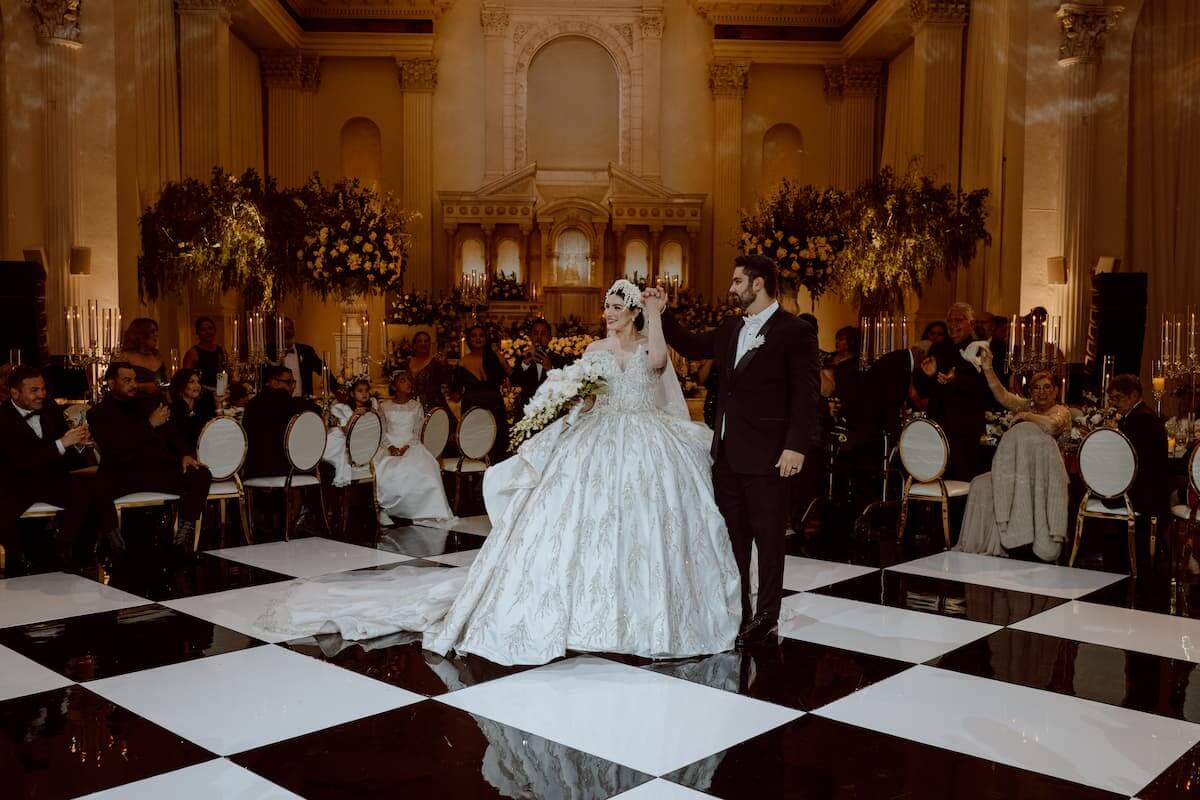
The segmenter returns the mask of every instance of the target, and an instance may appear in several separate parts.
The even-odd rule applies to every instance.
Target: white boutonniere
[[[767,342],[765,338],[762,334],[757,334],[748,341],[746,351],[747,353],[758,348]]]

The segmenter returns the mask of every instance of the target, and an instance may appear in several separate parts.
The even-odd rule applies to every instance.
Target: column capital
[[[38,39],[44,43],[57,43],[77,46],[81,44],[80,38],[79,17],[82,0],[25,0],[25,5],[33,14],[35,31]]]
[[[397,60],[399,71],[399,79],[402,91],[407,92],[433,92],[437,85],[437,72],[438,60],[430,58],[421,58],[423,59]]]
[[[845,87],[846,72],[844,63],[839,62],[824,64],[824,91],[827,101],[832,102],[841,98]]]
[[[236,0],[175,0],[176,9],[181,13],[212,13],[217,15],[227,24],[231,23],[233,6]]]
[[[660,13],[646,13],[641,16],[639,23],[642,35],[644,39],[660,39],[662,38],[665,21],[664,15]]]
[[[311,91],[316,91],[320,84],[320,61],[318,53],[294,49],[289,50],[264,50],[259,52],[261,69],[264,83],[270,88],[290,88]]]
[[[876,96],[881,88],[883,73],[883,63],[878,61],[857,60],[846,62],[844,66],[844,89],[847,94]]]
[[[710,66],[710,87],[714,96],[728,96],[743,97],[748,84],[749,62],[713,62]]]
[[[910,15],[912,23],[917,26],[927,23],[965,25],[968,19],[970,0],[910,0]]]
[[[1062,4],[1056,14],[1060,27],[1060,42],[1057,61],[1061,64],[1098,62],[1103,51],[1107,32],[1115,27],[1124,8],[1120,6],[1108,6],[1097,3],[1074,2]]]
[[[504,7],[489,4],[482,7],[480,13],[480,19],[485,35],[502,36],[507,32],[510,22],[510,15]]]

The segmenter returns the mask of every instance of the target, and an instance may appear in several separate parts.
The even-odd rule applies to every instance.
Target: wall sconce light
[[[1067,275],[1065,257],[1061,256],[1056,256],[1047,258],[1047,283],[1050,285],[1067,285]]]
[[[87,247],[72,247],[70,252],[69,271],[71,275],[91,275],[91,250]]]

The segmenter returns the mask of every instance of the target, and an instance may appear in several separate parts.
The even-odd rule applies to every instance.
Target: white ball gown
[[[606,389],[593,408],[570,424],[562,418],[523,444],[516,455],[488,471],[484,482],[493,529],[469,570],[398,568],[329,576],[301,583],[259,621],[267,630],[297,636],[339,632],[344,639],[368,639],[402,630],[423,632],[423,647],[438,653],[471,653],[503,665],[547,663],[573,650],[679,658],[728,650],[734,643],[740,620],[739,579],[723,520],[713,499],[709,455],[710,431],[686,418],[682,402],[663,401],[663,383],[641,347],[624,362],[610,349],[588,352],[606,376]]]

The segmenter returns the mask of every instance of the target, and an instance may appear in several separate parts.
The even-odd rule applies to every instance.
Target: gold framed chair
[[[949,444],[944,432],[939,425],[925,418],[916,418],[908,422],[902,429],[897,449],[903,469],[907,474],[903,485],[897,533],[897,544],[903,540],[908,520],[909,501],[940,503],[944,539],[947,549],[951,544],[949,517],[949,503],[952,498],[963,497],[969,493],[969,484],[964,481],[943,479],[949,456]]]
[[[424,446],[439,462],[449,440],[451,428],[450,415],[446,409],[438,407],[431,410],[425,415],[420,432],[420,440]]]
[[[1192,506],[1185,494],[1185,503],[1172,506],[1172,528],[1173,534],[1171,538],[1172,577],[1178,576],[1180,570],[1186,568],[1194,552],[1193,541],[1200,511],[1200,500]],[[1196,445],[1188,458],[1188,489],[1200,498],[1200,445]]]
[[[206,423],[199,436],[197,446],[198,461],[210,470],[213,478],[207,501],[218,503],[221,535],[223,540],[227,522],[227,503],[234,500],[238,505],[245,544],[252,544],[245,490],[238,473],[243,465],[248,447],[248,439],[242,426],[232,417],[218,416]],[[197,526],[193,548],[194,553],[199,549],[201,531]]]
[[[466,412],[458,426],[457,436],[460,452],[460,457],[438,458],[442,471],[455,474],[455,489],[454,512],[458,513],[461,502],[462,483],[464,474],[482,474],[490,465],[489,454],[494,444],[497,433],[497,423],[491,411],[477,406]]]
[[[26,511],[21,514],[20,519],[42,519],[55,518],[58,514],[62,513],[65,509],[51,504],[39,502],[34,502]],[[6,552],[4,547],[0,544],[0,572],[6,568]]]
[[[331,535],[318,468],[326,448],[326,430],[321,416],[309,410],[292,417],[285,432],[285,450],[289,460],[289,470],[286,475],[257,477],[244,480],[242,484],[246,490],[283,491],[285,524],[284,539],[289,542],[292,524],[291,511],[291,495],[293,489],[317,487],[323,526]],[[247,491],[246,496],[251,529],[253,525],[253,492]]]
[[[1086,490],[1078,508],[1073,544],[1068,565],[1074,566],[1081,544],[1085,522],[1088,518],[1110,521],[1125,521],[1131,574],[1136,580],[1137,568],[1135,535],[1137,515],[1134,511],[1128,493],[1137,475],[1137,455],[1131,442],[1124,434],[1114,428],[1098,428],[1087,435],[1080,444],[1078,454],[1080,474]],[[1123,502],[1123,508],[1110,508],[1103,501],[1119,499]]]
[[[351,486],[370,483],[374,517],[378,525],[379,508],[374,459],[382,443],[383,435],[383,425],[381,416],[376,411],[370,411],[353,420],[346,432],[346,456],[351,467],[351,483],[342,489],[341,495],[342,499],[339,530],[345,535],[349,520],[348,492]]]

